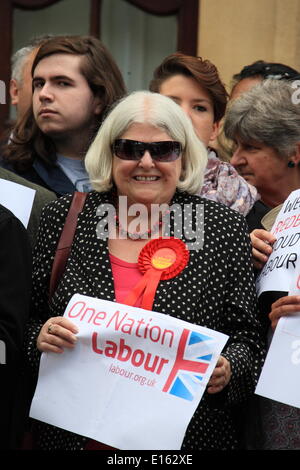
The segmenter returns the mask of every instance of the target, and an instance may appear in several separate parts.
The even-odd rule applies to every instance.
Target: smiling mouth
[[[156,181],[160,179],[158,176],[136,176],[133,178],[137,181],[148,182]]]

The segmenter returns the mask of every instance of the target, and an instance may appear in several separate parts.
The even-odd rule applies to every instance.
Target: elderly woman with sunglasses
[[[167,228],[171,237],[180,230],[182,240],[190,250],[188,264],[175,278],[160,282],[156,292],[152,310],[226,333],[230,337],[219,359],[202,400],[187,430],[183,445],[184,449],[235,449],[238,445],[238,433],[234,419],[235,407],[252,393],[261,365],[263,350],[255,313],[255,295],[250,256],[250,247],[244,218],[236,212],[218,203],[196,196],[200,188],[207,159],[206,149],[197,137],[187,116],[173,101],[163,95],[147,92],[136,92],[122,100],[108,115],[86,155],[86,166],[95,190],[88,194],[83,210],[80,215],[67,267],[50,302],[48,298],[50,273],[57,244],[70,205],[71,197],[66,196],[48,205],[43,212],[34,264],[33,289],[34,312],[28,333],[28,359],[37,369],[40,352],[63,353],[64,349],[76,348],[76,327],[62,316],[71,296],[76,293],[126,304],[126,298],[142,277],[137,264],[141,250],[153,239],[162,237]],[[38,423],[38,447],[44,449],[81,449],[92,448],[88,439],[49,425]],[[183,227],[175,226],[175,215],[166,220],[163,216],[155,225],[151,219],[151,207],[156,204],[165,205],[171,209],[174,203],[182,212]],[[105,205],[116,210],[116,227],[109,226],[105,237],[97,229],[99,218],[96,211]],[[204,211],[204,243],[196,246],[189,245],[188,230],[199,223],[196,209],[201,206]],[[137,203],[143,206],[147,215],[144,228],[142,223],[132,231],[134,217],[129,210]],[[121,196],[126,197],[128,211],[120,202]],[[192,206],[191,220],[186,219],[186,212]],[[141,305],[138,298],[134,306]]]

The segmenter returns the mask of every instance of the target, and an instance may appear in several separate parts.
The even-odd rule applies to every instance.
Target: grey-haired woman
[[[250,229],[263,228],[262,217],[275,208],[282,204],[291,192],[300,187],[300,104],[295,104],[296,90],[289,81],[268,79],[254,87],[236,100],[232,101],[227,110],[224,126],[225,136],[235,141],[235,150],[230,162],[246,180],[257,188],[261,198],[260,209],[255,213],[250,225]]]
[[[299,93],[297,89],[297,81],[293,84],[285,80],[281,81],[268,79],[250,90],[234,101],[228,109],[224,126],[225,135],[234,140],[236,147],[231,162],[243,177],[257,188],[261,196],[261,200],[264,205],[265,216],[261,219],[257,218],[257,227],[261,223],[262,227],[270,229],[281,206],[291,192],[300,188],[300,106],[297,102]],[[260,399],[259,404],[262,418],[261,441],[253,444],[264,449],[300,449],[300,429],[299,424],[300,410],[271,400]],[[291,314],[299,309],[299,297],[287,296],[288,292],[274,291],[263,292],[259,299],[260,310],[263,315],[263,320],[268,322],[268,315],[274,330],[280,316]],[[270,232],[264,229],[256,229],[251,233],[252,251],[255,267],[261,269],[272,251],[272,246],[277,238]]]

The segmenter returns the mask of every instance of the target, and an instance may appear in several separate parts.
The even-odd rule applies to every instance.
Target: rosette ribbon
[[[167,280],[176,277],[187,265],[189,258],[189,252],[184,242],[179,239],[173,237],[165,238],[161,237],[148,242],[141,251],[138,260],[138,266],[140,270],[144,275],[138,283],[125,299],[124,304],[134,306],[138,298],[142,295],[141,308],[149,310],[152,310],[155,295],[158,285],[161,280]]]

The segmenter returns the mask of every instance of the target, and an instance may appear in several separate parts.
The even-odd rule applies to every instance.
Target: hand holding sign
[[[276,241],[276,239],[272,233],[266,230],[262,229],[256,229],[251,232],[250,236],[252,247],[252,254],[254,267],[257,269],[262,269],[272,252],[272,246]]]
[[[284,316],[290,316],[300,311],[300,295],[293,295],[291,296],[286,296],[279,299],[272,304],[272,309],[269,317],[271,321],[271,326],[274,331],[276,327],[280,318]]]
[[[271,234],[276,240],[273,244],[271,253],[256,282],[257,292],[258,296],[267,291],[279,291],[288,292],[292,281],[295,277],[300,261],[299,253],[300,235],[300,211],[299,207],[300,195],[300,190],[296,190],[291,193],[289,197],[284,203],[271,230]],[[258,231],[256,233],[256,243],[257,247],[262,245],[257,240]],[[266,240],[271,242],[272,238]]]
[[[228,338],[224,334],[159,313],[112,302],[83,296],[77,294],[70,301],[63,318],[52,318],[46,322],[39,336],[43,348],[62,347],[56,343],[64,340],[74,333],[68,328],[74,323],[79,330],[76,348],[67,348],[63,354],[42,354],[39,378],[30,413],[31,417],[96,440],[119,449],[180,449],[187,426],[197,407],[212,373],[215,374],[211,382],[212,392],[224,387],[229,376],[227,360],[218,358]]]
[[[231,375],[231,368],[230,363],[227,359],[222,356],[220,356],[217,363],[212,375],[209,381],[207,391],[208,393],[213,394],[217,393],[223,390],[228,383],[230,379]]]
[[[78,331],[78,328],[69,320],[63,317],[52,317],[44,324],[37,339],[37,347],[40,352],[47,352],[62,353],[64,350],[64,348],[72,348],[75,346],[77,339],[75,335]]]
[[[299,314],[300,310],[299,281],[300,204],[300,190],[291,193],[283,205],[272,228],[272,233],[276,240],[271,254],[260,275],[257,280],[257,288],[258,296],[265,292],[290,292],[291,295],[282,297],[272,304],[269,316],[274,333],[261,375],[256,388],[256,393],[265,397],[293,406],[300,407],[300,403],[298,391],[299,387],[299,370],[295,368],[298,364],[300,345],[300,323]]]

